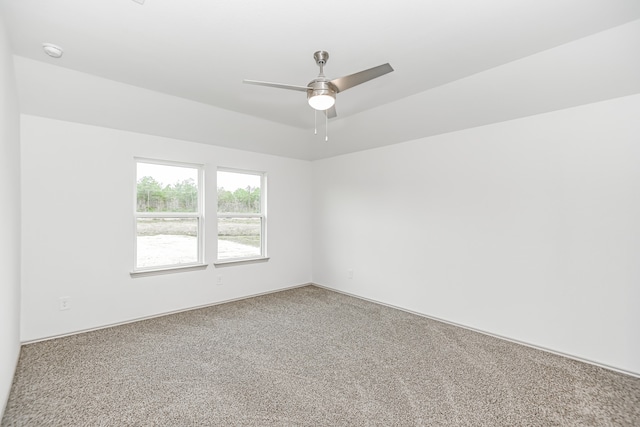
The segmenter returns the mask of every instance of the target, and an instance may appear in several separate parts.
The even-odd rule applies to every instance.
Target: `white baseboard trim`
[[[209,307],[242,300],[276,293],[292,289],[313,285],[312,283],[305,283],[303,284],[295,285],[264,292],[252,294],[240,297],[224,300],[209,303],[191,307],[156,314],[127,320],[120,322],[113,323],[91,328],[84,329],[63,334],[54,335],[31,340],[21,341],[21,345],[26,345],[80,334],[123,325],[156,318]]]
[[[440,322],[503,340],[560,356],[606,369],[637,378],[640,378],[640,373],[629,371],[602,363],[565,353],[548,348],[500,335],[482,330],[472,327],[414,311],[408,309],[358,295],[337,289],[328,286],[315,283],[310,283],[311,285],[331,291],[339,293],[366,301],[402,311],[432,320]]]

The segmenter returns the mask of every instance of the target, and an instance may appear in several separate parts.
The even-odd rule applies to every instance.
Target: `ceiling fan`
[[[336,94],[363,83],[388,73],[394,71],[392,67],[388,63],[352,74],[331,80],[329,80],[325,77],[323,69],[329,57],[328,51],[316,51],[313,56],[320,69],[319,75],[306,86],[301,86],[243,79],[243,83],[307,92],[307,96],[309,105],[316,110],[325,111],[326,117],[331,118],[336,117],[335,100],[336,102]]]

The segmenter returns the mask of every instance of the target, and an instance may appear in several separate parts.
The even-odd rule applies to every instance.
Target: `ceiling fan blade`
[[[349,75],[331,80],[331,83],[336,86],[339,92],[343,91],[357,85],[361,84],[395,70],[387,63],[382,65]]]
[[[258,85],[278,88],[285,89],[301,91],[305,92],[310,89],[309,87],[277,83],[252,80],[243,79],[243,83],[248,84]]]
[[[326,110],[327,117],[329,118],[333,118],[337,117],[336,109],[334,104],[333,106]]]

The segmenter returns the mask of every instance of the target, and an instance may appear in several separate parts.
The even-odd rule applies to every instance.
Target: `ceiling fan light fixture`
[[[335,95],[323,94],[319,94],[317,95],[312,95],[308,98],[308,102],[310,106],[316,110],[324,111],[332,107],[335,103]]]
[[[324,81],[314,81],[309,84],[310,89],[307,91],[309,105],[316,110],[324,111],[332,107],[335,103],[336,90],[335,92],[328,82]]]

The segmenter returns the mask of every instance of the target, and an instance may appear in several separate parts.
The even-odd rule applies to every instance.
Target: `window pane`
[[[198,212],[198,169],[194,168],[137,162],[137,204],[136,208],[138,212]]]
[[[218,204],[218,213],[261,213],[261,176],[259,175],[222,171],[218,171],[217,176]]]
[[[218,259],[254,258],[261,256],[261,218],[218,218]]]
[[[137,267],[142,268],[194,263],[198,263],[198,220],[194,218],[137,218]]]

